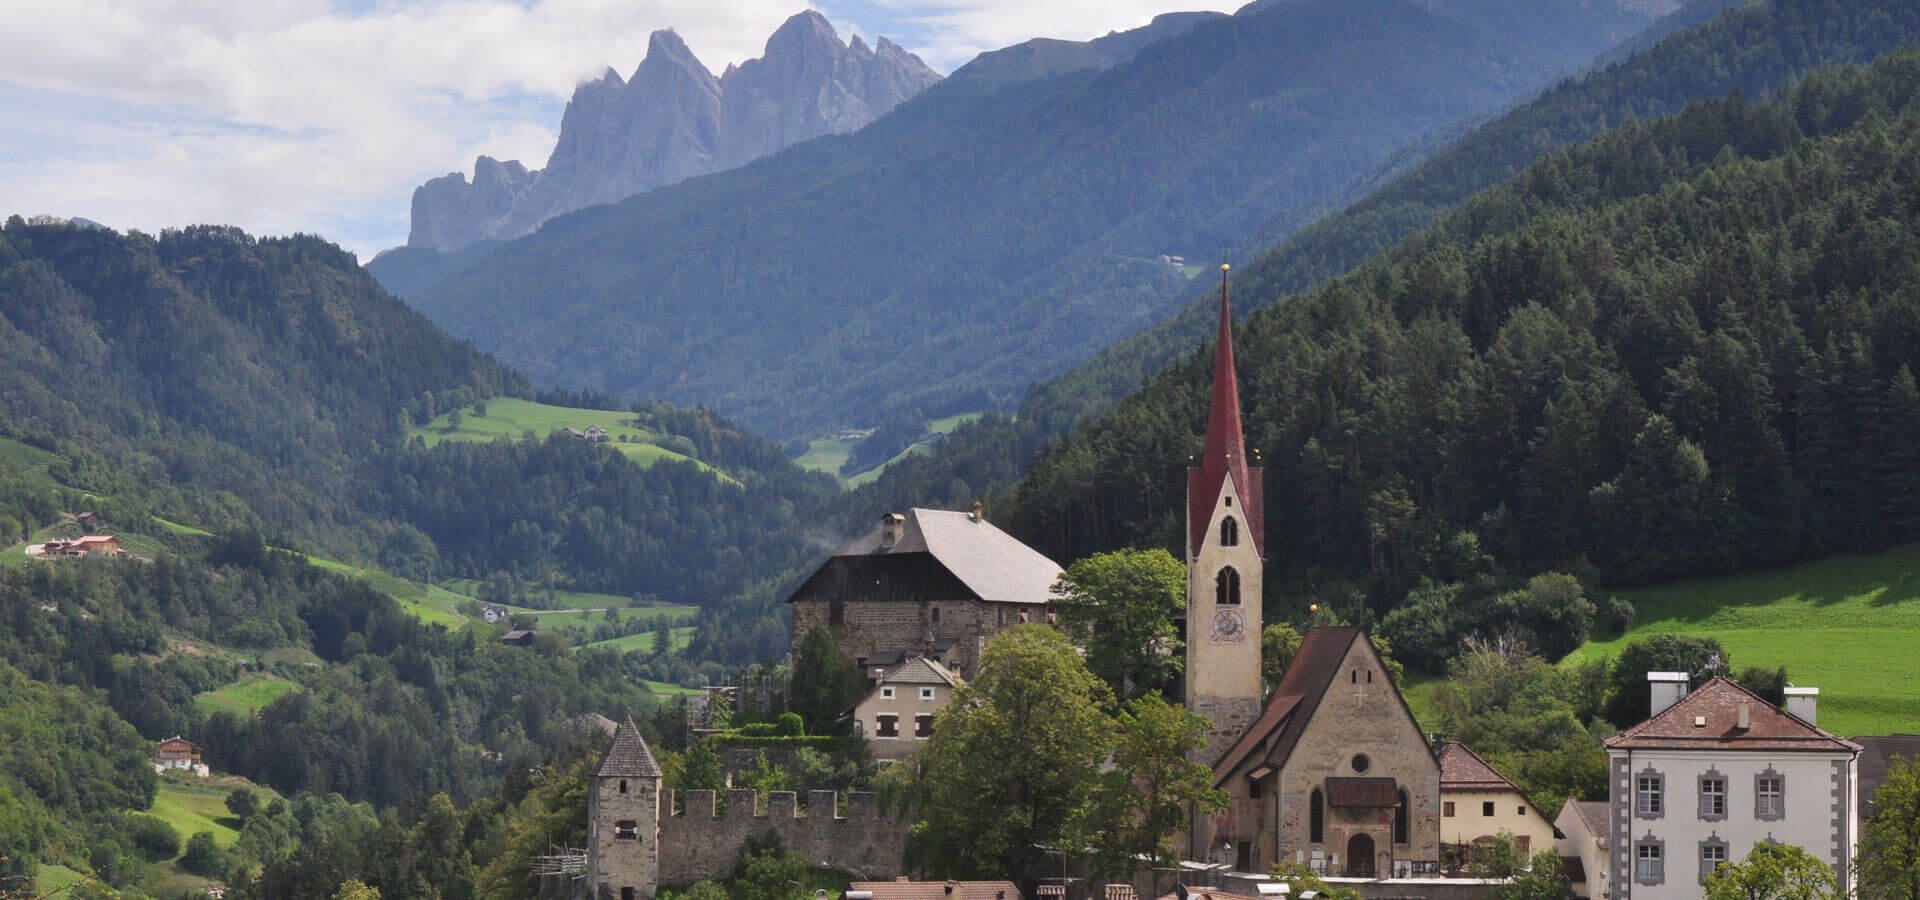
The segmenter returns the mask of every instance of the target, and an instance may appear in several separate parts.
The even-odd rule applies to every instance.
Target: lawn
[[[308,554],[305,559],[319,568],[358,576],[367,580],[372,587],[390,596],[405,610],[424,623],[444,625],[457,631],[471,621],[456,611],[460,604],[472,599],[435,585],[423,585],[377,570],[363,568]]]
[[[610,439],[609,444],[644,467],[663,460],[692,462],[733,484],[738,482],[702,461],[660,445],[662,435],[634,424],[637,418],[631,412],[567,408],[512,398],[488,400],[484,417],[475,415],[471,408],[461,410],[461,422],[458,428],[451,427],[451,412],[442,414],[426,425],[410,429],[409,437],[418,436],[430,447],[447,440],[465,441],[520,440],[531,434],[533,438],[543,440],[554,431],[569,428],[582,431],[595,424],[606,430]]]
[[[62,865],[42,863],[36,872],[35,897],[51,897],[65,890],[87,877],[81,873]]]
[[[1920,655],[1913,648],[1920,635],[1920,543],[1869,556],[1841,556],[1765,572],[1683,581],[1622,594],[1636,605],[1636,620],[1625,636],[1588,643],[1569,657],[1570,661],[1615,654],[1628,639],[1664,632],[1712,636],[1721,642],[1735,671],[1752,666],[1785,666],[1794,684],[1820,688],[1819,725],[1841,736],[1920,731]]]
[[[255,712],[282,696],[298,689],[298,685],[288,679],[262,674],[250,675],[235,683],[215,690],[198,694],[193,698],[197,707],[207,713],[225,711],[243,717]]]
[[[837,476],[849,457],[853,446],[853,442],[834,437],[812,439],[808,450],[795,461],[800,467],[815,471],[820,471]]]
[[[164,780],[159,783],[154,802],[147,812],[173,826],[180,836],[183,844],[194,834],[201,831],[210,831],[219,846],[231,846],[237,839],[239,822],[226,807],[225,800],[233,788],[226,787],[190,785]]]
[[[612,648],[624,653],[637,651],[649,653],[654,652],[655,632],[649,631],[584,645],[589,648]],[[696,628],[689,626],[673,629],[673,641],[675,649],[683,649],[689,645]]]

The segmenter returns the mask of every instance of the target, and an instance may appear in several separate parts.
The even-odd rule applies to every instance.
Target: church
[[[1223,264],[1217,350],[1203,454],[1188,473],[1185,706],[1208,723],[1205,745],[1193,758],[1213,769],[1215,787],[1227,791],[1230,805],[1215,817],[1195,816],[1189,834],[1191,858],[1227,864],[1236,872],[1264,873],[1277,863],[1299,863],[1327,875],[1382,878],[1438,872],[1441,767],[1363,628],[1347,626],[1313,628],[1269,697],[1261,681],[1262,588],[1264,559],[1262,467],[1248,465],[1232,347],[1232,322]]]

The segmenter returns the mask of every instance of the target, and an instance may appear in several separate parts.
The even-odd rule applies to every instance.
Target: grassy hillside
[[[240,716],[245,716],[257,711],[283,695],[299,689],[297,684],[285,678],[263,674],[254,674],[220,688],[195,695],[194,702],[203,710],[210,713],[224,711]]]
[[[1771,571],[1714,578],[1690,579],[1623,594],[1638,608],[1635,623],[1622,637],[1588,643],[1568,658],[1573,661],[1617,653],[1626,641],[1656,633],[1682,633],[1714,637],[1726,648],[1734,668],[1785,666],[1795,684],[1820,688],[1819,725],[1841,736],[1920,731],[1920,657],[1913,645],[1920,632],[1920,543],[1877,554],[1839,556]]]
[[[452,426],[452,412],[438,415],[426,425],[411,429],[408,437],[420,437],[429,448],[445,441],[490,441],[498,439],[544,439],[552,432],[567,428],[583,431],[590,426],[599,426],[608,432],[611,445],[644,467],[662,460],[692,462],[706,470],[719,472],[706,463],[660,444],[668,437],[638,425],[634,414],[624,411],[580,409],[556,406],[523,399],[501,398],[485,403],[485,415],[476,414],[472,409],[461,410],[459,427]],[[720,472],[722,477],[731,482],[732,478]]]

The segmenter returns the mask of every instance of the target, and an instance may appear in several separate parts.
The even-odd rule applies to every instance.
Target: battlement
[[[712,790],[662,791],[662,808],[673,819],[801,819],[823,818],[841,821],[861,821],[885,818],[880,808],[877,795],[871,792],[853,792],[847,795],[845,810],[841,809],[837,791],[808,791],[805,806],[800,806],[797,792],[786,791],[760,792],[750,789],[729,789],[725,811],[718,811],[717,792]]]
[[[762,794],[751,789],[728,790],[726,810],[716,811],[716,792],[709,790],[664,791],[661,798],[660,841],[660,884],[687,884],[705,878],[727,878],[741,862],[741,849],[749,837],[774,837],[783,846],[803,855],[810,862],[847,870],[868,878],[888,878],[901,873],[908,823],[883,813],[875,793],[850,792],[842,810],[837,791],[808,791],[804,807],[795,792],[779,791]]]

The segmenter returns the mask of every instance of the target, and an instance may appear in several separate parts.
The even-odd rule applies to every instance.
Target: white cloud
[[[85,216],[122,228],[156,229],[199,222],[234,224],[263,233],[319,231],[365,256],[405,240],[410,190],[426,178],[469,167],[478,153],[543,165],[565,100],[579,81],[612,66],[626,75],[639,63],[651,31],[672,26],[713,70],[758,55],[768,34],[802,5],[792,0],[363,0],[350,8],[327,0],[0,0],[0,201],[8,212]],[[1144,23],[1157,9],[1142,0],[850,0],[819,4],[842,29],[891,36],[946,71],[978,52],[1037,36],[1083,38]]]

